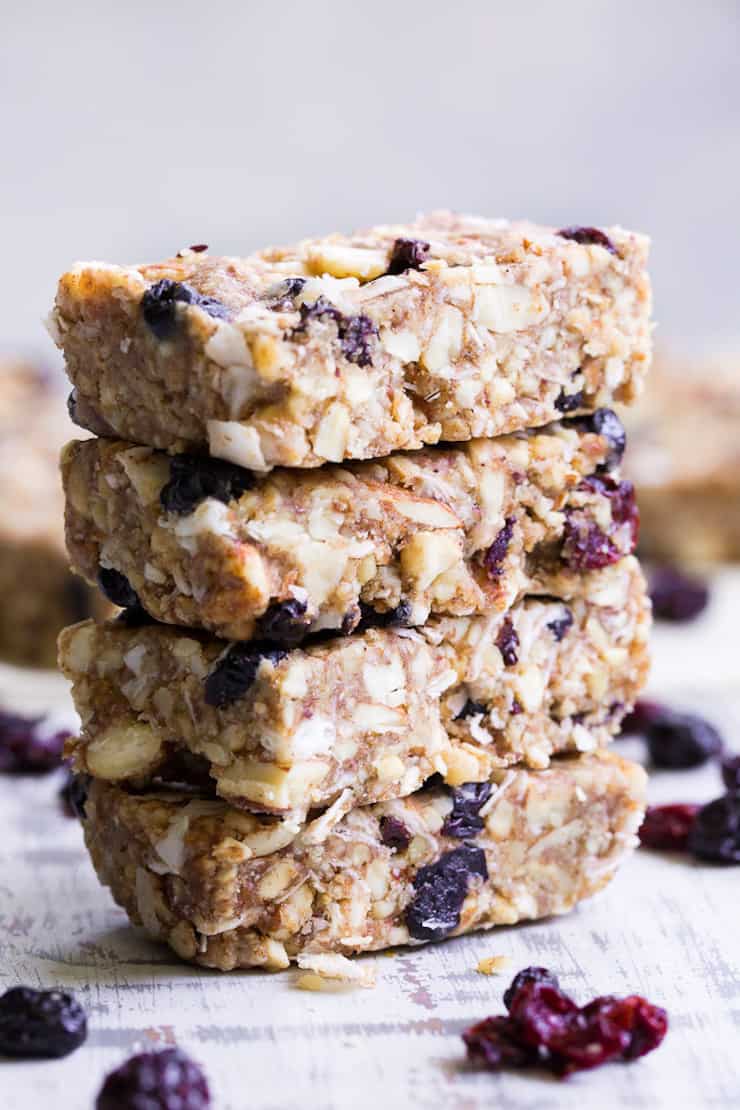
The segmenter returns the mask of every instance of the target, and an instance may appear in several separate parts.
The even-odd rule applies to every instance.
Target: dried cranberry
[[[67,768],[67,776],[59,792],[59,796],[64,812],[67,816],[81,820],[85,819],[85,806],[89,790],[90,776],[83,774],[76,774]]]
[[[670,804],[648,807],[643,823],[639,830],[639,840],[645,847],[660,851],[673,851],[682,852],[687,850],[689,834],[700,806],[689,804]]]
[[[165,511],[181,514],[191,513],[205,498],[214,498],[226,504],[238,498],[254,485],[254,476],[251,471],[219,459],[182,454],[170,458],[170,478],[160,491],[160,504]]]
[[[138,595],[124,574],[112,568],[100,567],[98,573],[98,585],[107,599],[114,604],[122,608],[135,607],[140,607],[141,605]]]
[[[107,1076],[95,1103],[96,1110],[207,1110],[211,1105],[209,1088],[204,1073],[197,1064],[178,1048],[170,1048],[159,1052],[136,1055]]]
[[[723,781],[728,792],[736,792],[740,791],[740,754],[725,758],[722,762],[721,770]]]
[[[632,1061],[659,1046],[665,1035],[668,1024],[666,1011],[635,995],[620,999],[609,996],[600,997],[581,1007],[560,990],[557,979],[544,968],[530,968],[518,974],[504,996],[509,1013],[479,1023],[463,1034],[470,1058],[496,1071],[504,1067],[544,1066],[560,1077],[614,1060]]]
[[[452,793],[453,805],[452,811],[447,815],[442,828],[443,835],[460,839],[473,837],[484,829],[484,820],[480,817],[479,812],[491,796],[492,788],[490,782],[468,782],[454,789]]]
[[[602,408],[591,414],[568,419],[563,422],[566,426],[577,428],[581,432],[599,435],[606,440],[609,445],[609,449],[598,470],[609,471],[620,465],[626,446],[626,434],[622,422],[613,410],[606,408]]]
[[[69,730],[56,728],[49,719],[41,716],[27,717],[0,709],[0,773],[44,774],[61,766],[64,743],[71,734]]]
[[[653,615],[659,619],[672,622],[690,622],[706,608],[709,598],[709,589],[705,583],[694,577],[685,574],[675,567],[663,566],[655,569],[649,576],[649,591],[652,603]]]
[[[699,859],[728,864],[740,864],[740,793],[732,792],[718,798],[699,809],[689,834],[689,850]]]
[[[252,642],[236,642],[231,646],[206,678],[204,698],[206,704],[221,709],[226,708],[243,697],[254,683],[260,665],[264,659],[275,665],[287,655],[286,651],[258,641]]]
[[[602,568],[615,563],[634,550],[639,530],[639,516],[632,483],[626,480],[618,481],[608,476],[592,475],[581,483],[579,488],[598,493],[609,501],[612,523],[608,533],[595,523],[590,514],[584,509],[567,510],[565,521],[561,557],[566,567],[577,572]],[[621,537],[617,544],[612,537],[624,525],[628,525],[626,539]]]
[[[718,731],[706,720],[694,714],[678,712],[663,708],[661,713],[652,717],[647,726],[645,734],[648,749],[652,762],[656,767],[672,769],[684,769],[700,766],[721,753],[722,741]]]
[[[473,845],[466,844],[443,855],[437,861],[419,869],[413,881],[415,894],[405,913],[405,922],[412,938],[423,940],[440,940],[453,931],[459,923],[461,909],[466,897],[471,879],[477,876],[485,880],[489,878],[484,851]]]
[[[517,973],[502,997],[507,1010],[511,1009],[511,1004],[516,994],[525,984],[530,982],[545,983],[555,989],[559,989],[559,981],[556,975],[542,966],[530,966]]]
[[[463,707],[455,719],[458,720],[465,719],[472,716],[482,715],[487,712],[487,708],[485,704],[471,699],[467,699]]]
[[[292,598],[285,601],[273,603],[259,620],[259,636],[263,639],[274,642],[287,647],[295,646],[305,638],[311,622],[306,618],[307,608],[307,602]]]
[[[146,291],[141,302],[141,311],[146,323],[158,339],[163,340],[170,338],[176,330],[177,320],[176,305],[180,303],[199,307],[212,317],[226,319],[232,314],[226,305],[214,298],[203,296],[189,285],[168,279],[162,279]]]
[[[40,991],[22,986],[9,989],[0,998],[0,1054],[15,1057],[38,1058],[57,1058],[69,1055],[85,1041],[87,1034],[87,1020],[83,1009],[73,996],[57,990]]]
[[[384,815],[380,817],[379,825],[381,840],[386,846],[400,850],[404,850],[411,841],[411,833],[403,821],[391,815]]]
[[[556,641],[560,643],[573,624],[573,616],[572,612],[568,607],[564,607],[563,616],[547,623],[547,627],[552,633]]]
[[[495,539],[483,557],[483,564],[490,578],[494,579],[500,577],[503,571],[503,565],[513,533],[514,517],[508,517]]]
[[[585,398],[584,390],[568,394],[563,388],[561,391],[554,403],[555,407],[559,412],[564,413],[571,412],[583,407]]]
[[[518,660],[519,637],[510,618],[504,619],[495,642],[502,656],[505,666],[512,666],[516,664]]]
[[[563,238],[585,245],[598,245],[604,248],[612,254],[616,255],[617,251],[610,238],[600,229],[593,227],[587,227],[573,226],[558,230],[557,234]]]
[[[397,275],[411,269],[418,270],[425,261],[430,249],[430,243],[421,240],[406,238],[397,238],[394,243],[387,272],[388,274]]]

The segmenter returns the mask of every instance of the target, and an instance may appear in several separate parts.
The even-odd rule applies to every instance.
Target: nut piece
[[[299,977],[296,982],[297,987],[304,990],[319,991],[350,986],[367,988],[374,987],[376,982],[375,969],[369,965],[350,960],[344,956],[335,954],[303,953],[297,957],[297,966],[309,973]]]
[[[87,768],[93,776],[115,782],[137,775],[147,774],[156,766],[162,756],[162,738],[149,724],[134,724],[118,725],[114,724],[98,734],[87,747],[85,755]]]

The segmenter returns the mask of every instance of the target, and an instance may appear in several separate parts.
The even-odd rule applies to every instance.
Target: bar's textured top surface
[[[409,798],[322,816],[303,828],[268,822],[216,802],[175,794],[133,794],[99,781],[92,784],[84,821],[86,841],[99,876],[134,921],[168,943],[182,958],[223,970],[256,965],[278,970],[303,953],[349,953],[424,942],[492,926],[563,913],[605,885],[634,844],[644,810],[645,771],[615,756],[600,753],[555,762],[547,771],[496,771],[490,780],[459,792],[432,784]]]
[[[616,228],[553,228],[437,213],[411,224],[379,227],[349,237],[337,235],[261,252],[244,259],[214,257],[192,248],[161,264],[127,267],[97,263],[79,264],[62,277],[50,323],[76,390],[76,419],[85,427],[155,447],[202,450],[255,470],[375,457],[444,440],[459,441],[540,426],[564,414],[632,400],[641,386],[650,355],[650,288],[646,272],[647,238]]]
[[[232,464],[193,455],[176,455],[101,438],[70,444],[63,455],[68,545],[73,566],[91,581],[99,580],[118,604],[131,604],[135,595],[156,620],[208,629],[225,638],[245,640],[256,637],[290,645],[323,628],[353,631],[368,607],[398,624],[421,625],[431,613],[458,616],[506,609],[525,592],[571,597],[588,588],[589,571],[617,562],[634,549],[638,522],[632,487],[617,476],[624,435],[619,419],[608,409],[542,429],[453,447],[433,447],[380,460],[297,472],[280,469],[260,478]]]
[[[98,626],[89,621],[65,630],[60,638],[60,665],[71,682],[83,729],[68,748],[78,767],[99,778],[142,785],[157,777],[210,785],[237,807],[283,813],[327,806],[342,796],[348,806],[411,793],[436,771],[454,784],[486,778],[493,767],[521,762],[542,768],[555,752],[587,750],[608,742],[640,691],[646,675],[649,607],[639,566],[632,557],[590,575],[587,595],[566,603],[553,598],[525,598],[506,612],[477,617],[434,618],[420,629],[374,628],[285,651],[261,642],[226,644],[200,633],[163,625],[128,627],[120,621]]]

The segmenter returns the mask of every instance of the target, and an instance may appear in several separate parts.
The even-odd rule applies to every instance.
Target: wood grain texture
[[[210,1078],[216,1110],[362,1110],[413,1107],[419,1110],[558,1110],[565,1107],[688,1110],[740,1107],[740,930],[737,911],[740,872],[639,852],[609,888],[569,917],[462,938],[429,948],[370,957],[379,979],[375,990],[314,994],[296,989],[296,971],[274,975],[258,972],[210,973],[179,964],[169,952],[132,929],[93,876],[76,823],[61,816],[56,796],[60,779],[0,778],[0,990],[17,983],[74,989],[90,1016],[88,1044],[65,1061],[32,1063],[0,1061],[1,1110],[88,1110],[105,1074],[135,1050],[177,1042],[202,1062]],[[668,1009],[672,1028],[662,1048],[642,1061],[583,1074],[562,1083],[542,1076],[477,1074],[466,1067],[460,1033],[470,1022],[502,1009],[501,996],[515,970],[532,963],[550,966],[580,1001],[601,993],[643,993]],[[740,747],[740,683],[729,637],[728,598],[740,618],[740,573],[722,580],[722,606],[693,629],[657,630],[656,694],[669,689],[673,700],[709,715]],[[716,767],[651,776],[653,801],[707,799],[721,792]],[[61,682],[0,669],[0,701],[66,707],[66,693]],[[482,956],[508,955],[511,967],[498,977],[484,977],[474,970]],[[692,684],[689,654],[697,652],[701,682]],[[619,742],[624,755],[641,754],[638,742]]]

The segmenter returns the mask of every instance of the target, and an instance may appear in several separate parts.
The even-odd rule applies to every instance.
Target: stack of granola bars
[[[438,213],[415,223],[314,240],[241,258],[214,257],[198,245],[157,266],[79,265],[62,277],[51,323],[72,379],[75,420],[99,437],[69,444],[63,456],[69,550],[74,568],[124,610],[115,621],[74,625],[61,635],[61,666],[72,681],[83,731],[70,750],[79,773],[91,776],[84,816],[86,840],[99,875],[133,919],[189,960],[224,969],[372,950],[565,911],[606,883],[632,845],[643,807],[643,772],[605,750],[646,678],[649,604],[633,552],[638,524],[632,486],[619,477],[624,431],[609,405],[637,396],[650,360],[650,298],[644,237],[618,229],[547,228]]]

